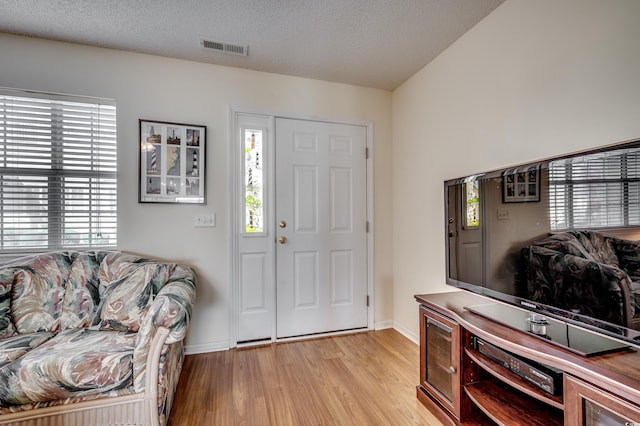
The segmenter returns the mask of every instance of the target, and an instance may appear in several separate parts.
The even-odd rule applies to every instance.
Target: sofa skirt
[[[151,413],[156,410],[155,401],[151,401],[143,394],[134,394],[116,397],[112,397],[36,409],[0,415],[0,425],[15,426],[41,426],[45,424],[49,426],[87,425],[134,425],[145,426],[155,423],[151,418]]]

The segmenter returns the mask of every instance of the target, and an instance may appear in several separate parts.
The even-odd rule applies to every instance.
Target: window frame
[[[94,98],[0,88],[0,257],[67,249],[112,249],[117,247],[117,121],[115,100]],[[8,191],[13,183],[42,177],[44,191],[33,199],[45,203],[46,207],[29,211],[25,214],[18,213],[24,208],[19,197],[29,193],[31,189],[26,186]],[[39,240],[20,241],[21,230],[30,231],[44,229],[47,236]],[[31,226],[20,227],[20,221],[26,221],[41,216],[43,227]],[[74,226],[83,231],[76,242],[69,239],[69,232]],[[36,106],[43,116],[29,121],[29,112]],[[28,136],[34,128],[43,131],[42,136]],[[12,230],[17,237],[9,238]],[[37,146],[32,152],[27,149]]]

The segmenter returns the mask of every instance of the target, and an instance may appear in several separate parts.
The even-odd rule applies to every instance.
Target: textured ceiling
[[[370,87],[393,90],[422,68],[505,0],[189,0],[0,0],[0,31],[43,38],[152,54],[195,61]],[[203,50],[198,43],[202,38],[249,45],[249,56],[243,57]]]

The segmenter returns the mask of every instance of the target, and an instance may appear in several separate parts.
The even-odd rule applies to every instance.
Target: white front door
[[[362,126],[280,118],[276,120],[276,271],[276,333],[278,338],[368,327],[367,309],[366,172],[366,127]]]

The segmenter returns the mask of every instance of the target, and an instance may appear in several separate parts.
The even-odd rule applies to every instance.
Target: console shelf
[[[514,424],[514,419],[518,419],[519,424],[534,426],[559,426],[563,424],[563,415],[561,410],[554,409],[543,403],[534,401],[513,390],[501,385],[494,380],[484,380],[464,387],[465,393],[478,408],[496,423],[500,425],[510,426]]]
[[[542,391],[538,388],[484,355],[473,349],[465,348],[465,353],[469,358],[483,369],[494,377],[523,393],[555,408],[560,410],[564,410],[563,400],[562,396],[552,395]]]
[[[640,352],[635,349],[586,357],[469,311],[464,307],[489,302],[485,297],[463,291],[415,296],[420,305],[420,380],[417,389],[418,399],[433,411],[445,424],[458,425],[492,424],[507,425],[561,425],[590,426],[615,422],[622,424],[640,424]],[[482,352],[476,349],[479,338],[502,354],[506,352],[516,355],[516,368],[521,368],[518,359],[528,365],[542,364],[550,367],[563,376],[562,395],[552,395],[485,355],[487,346],[483,346]]]

